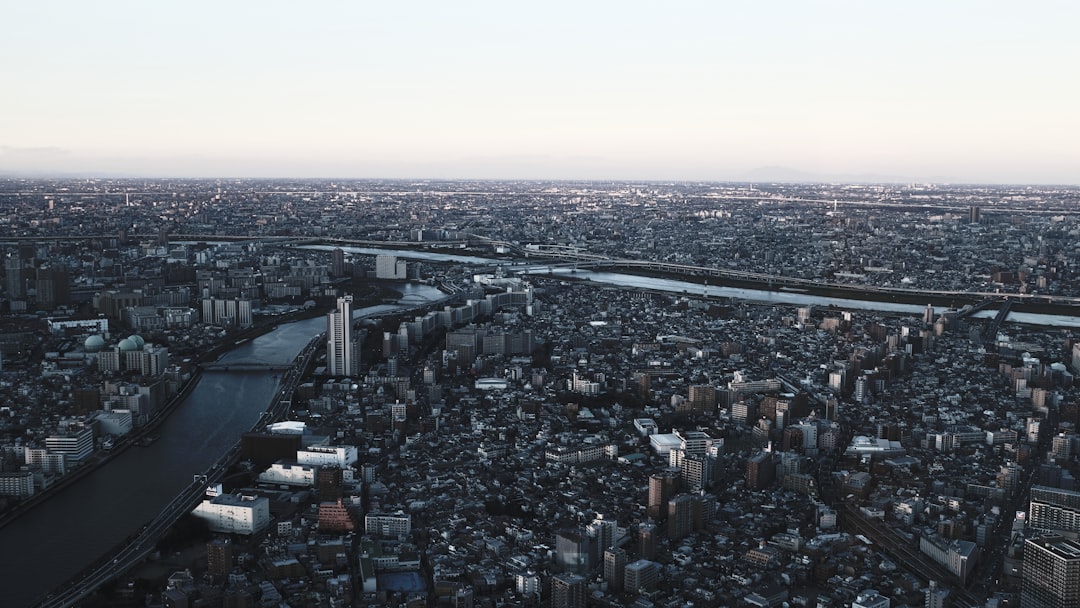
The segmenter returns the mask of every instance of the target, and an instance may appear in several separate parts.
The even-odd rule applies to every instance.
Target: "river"
[[[496,265],[505,267],[509,272],[546,278],[586,281],[622,288],[641,289],[715,298],[730,298],[798,306],[834,306],[840,308],[858,310],[871,310],[888,313],[909,313],[921,315],[925,306],[883,301],[829,297],[791,291],[761,290],[713,285],[631,274],[574,269],[543,264],[522,264],[502,259],[424,251],[386,249],[343,246],[342,250],[351,254],[368,255],[386,254],[414,260],[471,265]],[[1006,321],[1042,326],[1080,328],[1080,316],[1016,312],[1011,312]],[[304,245],[297,249],[328,251],[338,247],[324,245]],[[997,311],[987,310],[974,313],[975,318],[993,318]]]
[[[80,572],[156,516],[197,475],[214,463],[256,423],[277,390],[278,376],[270,373],[204,372],[197,386],[158,429],[159,440],[147,447],[133,447],[61,491],[0,530],[0,587],[3,607],[27,607]],[[320,317],[281,325],[278,329],[245,343],[222,356],[221,361],[290,362],[312,337],[326,329],[325,319]],[[410,306],[422,299],[436,302],[446,295],[429,285],[395,284]],[[354,311],[355,318],[381,314],[402,308],[396,305],[379,305]]]

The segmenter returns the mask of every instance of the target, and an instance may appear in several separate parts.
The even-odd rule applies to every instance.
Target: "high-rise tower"
[[[349,376],[354,375],[356,371],[353,358],[352,331],[352,296],[344,296],[337,299],[337,308],[327,314],[327,373],[332,376]]]

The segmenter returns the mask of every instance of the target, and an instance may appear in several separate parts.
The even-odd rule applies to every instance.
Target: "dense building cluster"
[[[857,285],[1073,296],[1079,226],[1072,190],[722,185],[351,183],[5,183],[13,202],[5,253],[4,405],[0,410],[0,494],[15,508],[149,421],[194,372],[192,356],[290,310],[315,309],[326,314],[325,345],[309,376],[289,396],[288,419],[240,438],[240,459],[227,484],[214,486],[190,515],[208,530],[180,562],[161,554],[101,590],[110,601],[169,606],[512,606],[1067,606],[1080,582],[1080,489],[1076,483],[1080,450],[1080,345],[1073,329],[997,322],[988,337],[988,322],[966,309],[921,307],[889,312],[816,304],[776,305],[711,296],[706,290],[621,289],[567,275],[510,277],[514,255],[533,244],[603,256],[702,265]],[[442,287],[446,301],[364,320],[354,319],[354,294],[383,281],[421,280]],[[101,234],[74,242],[50,237],[86,230],[65,207],[108,215]],[[434,245],[487,261],[409,257]],[[149,574],[157,563],[177,566],[167,579]],[[123,222],[109,207],[131,210]]]

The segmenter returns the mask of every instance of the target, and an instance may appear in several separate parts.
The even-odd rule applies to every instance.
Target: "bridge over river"
[[[272,362],[256,360],[230,360],[216,362],[204,363],[200,365],[201,369],[205,371],[238,372],[282,372],[287,371],[293,368],[295,364],[291,363]]]

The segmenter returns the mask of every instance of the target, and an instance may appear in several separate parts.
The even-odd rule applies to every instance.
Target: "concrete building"
[[[584,577],[570,573],[564,573],[553,576],[551,586],[551,608],[584,608],[586,604],[586,586]]]
[[[314,487],[318,467],[309,465],[277,462],[258,476],[258,482],[279,485]]]
[[[627,565],[625,569],[624,588],[627,592],[638,593],[652,589],[659,580],[660,572],[660,568],[659,564],[643,559],[641,559]]]
[[[625,550],[620,547],[612,547],[604,550],[604,567],[603,576],[604,580],[608,585],[608,591],[612,593],[618,593],[622,591],[624,587],[625,568],[627,563],[627,554]]]
[[[403,260],[398,260],[396,256],[392,255],[377,255],[375,264],[376,268],[376,278],[380,279],[399,280],[407,280],[407,263]]]
[[[265,528],[270,522],[269,503],[268,498],[239,494],[222,494],[205,500],[192,511],[192,515],[207,521],[211,530],[215,532],[251,535]]]
[[[1030,493],[1029,516],[1028,525],[1035,529],[1046,532],[1066,532],[1075,533],[1080,532],[1080,492],[1037,485],[1032,487]]]
[[[296,452],[296,461],[300,464],[318,466],[336,466],[343,469],[350,467],[358,461],[358,450],[356,446],[339,445],[335,446],[325,445],[313,445]]]
[[[376,514],[369,514],[365,516],[365,534],[387,537],[393,537],[411,534],[411,515],[401,513],[393,514]]]
[[[1024,546],[1023,557],[1021,608],[1063,608],[1080,606],[1080,543],[1057,535],[1044,535],[1027,539]]]
[[[68,462],[81,460],[92,454],[94,447],[94,435],[92,427],[84,427],[71,430],[65,433],[46,437],[46,447],[51,453],[64,455]]]
[[[34,494],[34,475],[30,470],[25,471],[11,472],[0,472],[0,496],[9,496],[19,498],[28,498]]]

